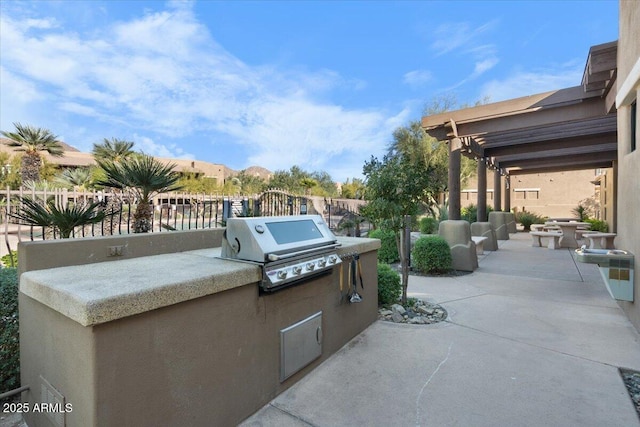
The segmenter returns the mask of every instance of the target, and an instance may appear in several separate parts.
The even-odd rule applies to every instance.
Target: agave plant
[[[125,191],[129,190],[133,192],[138,201],[134,215],[134,233],[146,233],[151,231],[151,220],[152,216],[151,199],[154,195],[164,192],[174,191],[181,188],[177,183],[179,179],[179,175],[173,172],[175,164],[163,164],[151,156],[143,154],[117,162],[97,160],[98,165],[103,169],[107,178],[96,184]]]
[[[19,212],[10,214],[10,216],[18,220],[23,224],[32,226],[51,227],[59,232],[62,238],[69,238],[76,227],[101,222],[106,216],[100,206],[100,202],[92,203],[88,205],[68,205],[62,209],[58,208],[53,200],[48,201],[46,204],[42,204],[37,201],[27,197],[20,197],[21,207]]]

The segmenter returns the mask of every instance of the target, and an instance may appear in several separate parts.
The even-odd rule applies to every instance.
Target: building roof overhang
[[[617,120],[615,109],[616,52],[617,41],[596,46],[590,49],[581,85],[485,105],[423,117],[422,126],[427,133],[440,141],[460,138],[463,155],[486,159],[491,166],[510,174],[533,173],[610,167],[617,156]]]

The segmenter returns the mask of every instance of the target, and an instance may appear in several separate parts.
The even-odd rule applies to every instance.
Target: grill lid
[[[262,217],[232,218],[227,219],[226,229],[222,247],[222,257],[263,263],[312,253],[318,250],[337,246],[337,240],[320,215],[299,215],[297,216]]]
[[[221,257],[256,263],[262,265],[263,275],[261,286],[265,291],[271,291],[302,282],[317,275],[330,273],[335,265],[341,264],[341,260],[334,249],[340,245],[320,215],[299,215],[301,216],[229,218],[222,243]]]

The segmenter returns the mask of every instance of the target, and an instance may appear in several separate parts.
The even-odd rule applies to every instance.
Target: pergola
[[[510,175],[602,168],[613,168],[615,177],[617,156],[617,117],[615,109],[615,94],[617,41],[590,47],[581,86],[573,87],[485,105],[423,117],[422,126],[427,133],[440,141],[447,141],[449,145],[449,219],[460,219],[460,155],[478,159],[478,218],[486,218],[486,184],[487,168],[494,171],[494,210],[510,211],[509,188]],[[504,210],[500,191],[504,184]]]

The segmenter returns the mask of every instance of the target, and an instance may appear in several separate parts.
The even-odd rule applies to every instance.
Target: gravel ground
[[[621,374],[625,384],[629,392],[631,398],[634,404],[639,417],[640,419],[640,372],[622,369],[621,370]]]

